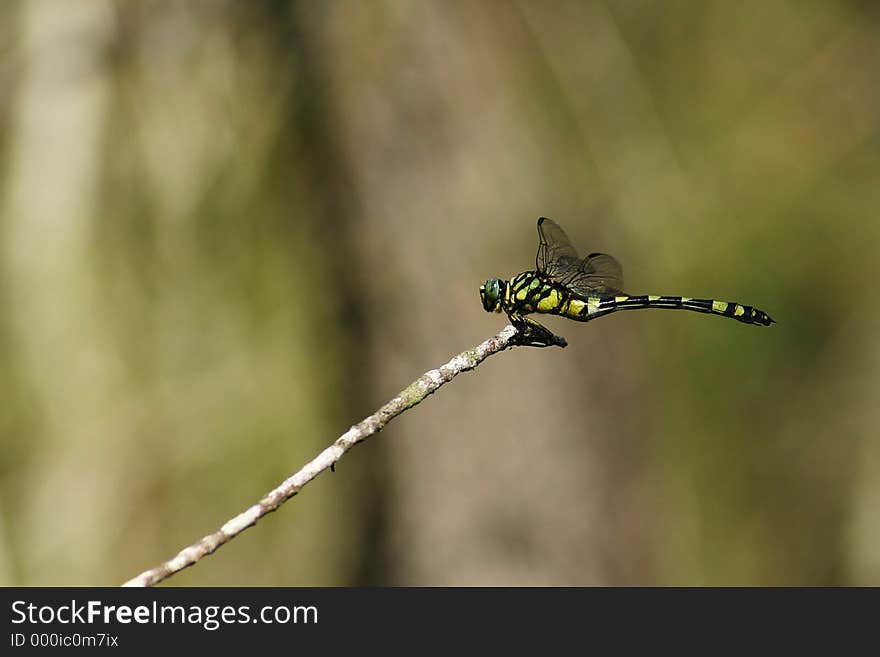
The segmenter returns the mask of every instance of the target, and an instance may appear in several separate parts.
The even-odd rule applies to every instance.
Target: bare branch
[[[472,349],[461,353],[439,368],[428,371],[374,413],[352,427],[301,469],[267,494],[257,503],[228,521],[219,529],[182,550],[171,559],[127,581],[123,586],[153,586],[210,554],[297,494],[303,487],[322,472],[333,467],[348,450],[358,443],[381,430],[393,418],[419,403],[458,374],[473,369],[488,357],[515,345],[536,346],[565,346],[565,339],[546,331],[538,342],[534,333],[526,337],[509,324],[498,334]]]

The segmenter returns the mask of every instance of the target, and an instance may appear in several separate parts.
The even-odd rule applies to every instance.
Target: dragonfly
[[[566,341],[539,323],[524,316],[534,313],[554,314],[577,321],[586,322],[621,310],[654,309],[677,309],[717,315],[755,326],[768,326],[776,322],[767,313],[754,307],[734,302],[678,296],[644,295],[630,295],[623,292],[623,276],[621,264],[612,256],[602,253],[591,253],[582,259],[564,231],[555,221],[541,216],[537,222],[539,242],[534,271],[525,271],[507,280],[491,277],[479,288],[482,305],[487,312],[505,312],[520,334],[520,343],[532,346],[566,346]]]

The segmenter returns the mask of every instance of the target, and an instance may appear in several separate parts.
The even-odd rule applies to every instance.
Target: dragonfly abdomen
[[[766,313],[753,307],[737,303],[710,299],[695,299],[687,297],[646,295],[619,295],[605,297],[589,298],[584,304],[586,311],[579,319],[583,321],[621,310],[653,308],[686,310],[728,317],[747,324],[768,326],[775,321]]]

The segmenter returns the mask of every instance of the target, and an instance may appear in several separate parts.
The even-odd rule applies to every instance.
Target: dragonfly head
[[[480,288],[480,296],[484,309],[488,312],[501,312],[501,301],[506,283],[497,278],[493,278],[487,280]]]

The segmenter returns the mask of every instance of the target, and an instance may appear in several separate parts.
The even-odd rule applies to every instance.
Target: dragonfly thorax
[[[502,308],[502,299],[504,296],[505,289],[508,284],[507,282],[497,278],[490,278],[480,288],[480,296],[484,309],[488,312],[501,312]]]

